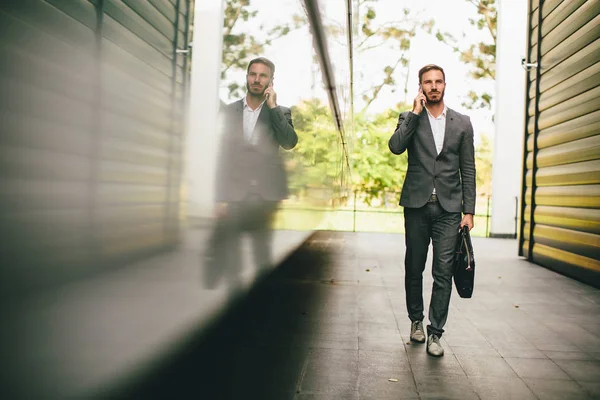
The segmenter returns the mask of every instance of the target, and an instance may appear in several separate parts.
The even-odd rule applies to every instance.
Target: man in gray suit
[[[273,86],[275,65],[263,56],[250,61],[247,70],[246,81],[247,93],[245,97],[221,108],[219,117],[222,141],[218,160],[216,182],[216,207],[217,225],[208,246],[214,261],[205,267],[209,276],[208,283],[211,287],[219,275],[226,274],[234,281],[237,276],[239,266],[240,236],[244,231],[251,234],[255,265],[260,268],[270,263],[270,223],[280,201],[288,196],[287,179],[283,161],[280,155],[280,147],[287,150],[294,148],[297,143],[298,138],[293,126],[290,109],[277,105],[277,95]]]
[[[399,204],[404,207],[406,252],[405,259],[405,284],[407,308],[411,324],[410,340],[421,343],[425,342],[425,334],[422,322],[424,318],[423,289],[423,278],[429,243],[433,241],[433,258],[432,273],[434,281],[429,311],[429,324],[427,328],[427,353],[433,356],[443,356],[444,350],[439,341],[447,318],[452,286],[454,248],[459,227],[466,226],[472,230],[475,210],[476,189],[473,128],[468,117],[446,107],[444,101],[446,84],[444,70],[436,65],[427,65],[419,71],[419,92],[414,101],[412,111],[401,113],[394,133],[388,142],[392,153],[399,155],[408,150],[408,166]]]

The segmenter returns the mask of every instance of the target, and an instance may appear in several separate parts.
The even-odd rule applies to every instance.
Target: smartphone
[[[419,93],[423,93],[422,86],[423,85],[419,84]],[[423,99],[422,101],[421,99],[422,106],[425,107],[426,103],[427,102]]]
[[[273,81],[271,80],[268,86],[269,88],[273,87]],[[268,101],[269,95],[269,94],[268,92],[265,96],[265,97]]]

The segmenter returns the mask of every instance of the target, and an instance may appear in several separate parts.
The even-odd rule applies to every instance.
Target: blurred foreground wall
[[[276,75],[281,104],[291,108],[299,140],[295,149],[281,153],[288,177],[290,195],[279,203],[273,220],[265,222],[270,263],[258,264],[246,231],[231,241],[210,240],[219,221],[213,211],[216,152],[220,137],[214,126],[220,104],[217,96],[207,96],[209,83],[214,93],[221,84],[220,73],[223,8],[222,0],[100,0],[11,0],[0,3],[0,252],[3,260],[0,269],[0,322],[3,327],[0,343],[0,385],[4,397],[15,399],[106,398],[109,391],[134,381],[165,361],[193,336],[201,335],[318,227],[325,207],[336,208],[346,197],[350,173],[347,147],[351,138],[351,58],[344,43],[352,43],[349,28],[354,6],[352,2],[287,1],[284,13],[301,15],[303,23],[286,49],[263,54],[281,66]],[[210,253],[216,243],[240,258],[231,263],[215,263]],[[289,47],[302,48],[309,54],[285,68]],[[297,67],[315,72],[313,82],[296,82]],[[301,90],[285,89],[290,84],[311,85],[309,99],[294,95]],[[326,24],[342,26],[337,42],[325,37]],[[267,12],[260,15],[269,23],[272,16]]]
[[[0,155],[0,229],[2,246],[1,293],[17,293],[62,281],[147,255],[158,250],[172,247],[178,240],[184,102],[188,80],[188,56],[175,50],[187,48],[192,4],[191,0],[13,0],[2,2],[0,9],[0,111],[1,118]]]

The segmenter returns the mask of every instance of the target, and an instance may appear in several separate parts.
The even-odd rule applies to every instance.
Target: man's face
[[[446,85],[444,79],[442,72],[438,70],[431,70],[426,72],[422,76],[421,83],[423,92],[425,95],[428,103],[433,104],[438,103],[443,100]]]
[[[249,70],[247,74],[247,89],[249,94],[256,96],[263,96],[264,92],[267,88],[271,80],[271,71],[269,67],[261,63],[255,63],[251,65]]]

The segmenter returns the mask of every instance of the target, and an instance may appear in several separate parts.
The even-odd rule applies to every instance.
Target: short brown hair
[[[444,82],[445,80],[445,74],[443,68],[437,65],[433,64],[428,64],[420,69],[418,74],[419,78],[419,83],[422,83],[422,78],[423,74],[431,70],[438,70],[443,73]]]
[[[258,63],[265,65],[271,70],[271,78],[274,77],[275,67],[274,63],[268,59],[264,57],[259,57],[250,61],[247,68],[247,73],[249,73],[250,68],[253,64]]]

